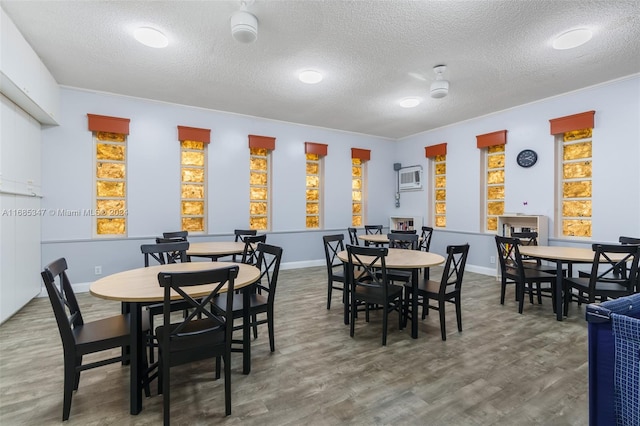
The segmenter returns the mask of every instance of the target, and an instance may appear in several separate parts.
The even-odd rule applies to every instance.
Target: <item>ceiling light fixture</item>
[[[320,82],[323,78],[322,74],[320,72],[313,70],[304,70],[299,73],[299,80],[307,84],[315,84]]]
[[[230,22],[231,28],[231,34],[236,41],[247,44],[253,42],[257,39],[258,31],[258,20],[255,15],[247,11],[248,6],[252,5],[255,0],[241,0],[241,6],[239,11],[232,15]]]
[[[168,39],[163,33],[156,29],[149,27],[140,27],[134,31],[134,36],[136,40],[145,45],[149,47],[156,48],[165,48],[168,44]]]
[[[562,34],[555,38],[552,44],[553,48],[557,50],[562,50],[571,49],[583,45],[591,39],[593,34],[591,30],[585,28],[581,28],[568,31]]]
[[[444,65],[436,65],[433,69],[436,74],[436,80],[431,83],[430,90],[431,97],[438,99],[447,96],[449,89],[449,81],[445,80],[442,74],[445,72],[447,67]]]
[[[412,108],[418,106],[421,102],[422,101],[418,98],[413,97],[409,97],[403,99],[399,101],[399,105],[404,108]]]

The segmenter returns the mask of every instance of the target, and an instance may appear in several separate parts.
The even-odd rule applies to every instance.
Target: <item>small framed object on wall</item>
[[[537,154],[534,150],[526,149],[517,154],[517,164],[522,167],[526,168],[531,167],[536,163],[538,158]]]

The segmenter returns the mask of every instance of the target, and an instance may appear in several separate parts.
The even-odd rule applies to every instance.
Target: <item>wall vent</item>
[[[412,166],[400,169],[399,174],[399,187],[400,191],[418,190],[422,189],[422,166]]]

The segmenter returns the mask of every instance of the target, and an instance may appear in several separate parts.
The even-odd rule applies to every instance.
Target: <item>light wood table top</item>
[[[389,242],[388,235],[386,234],[362,234],[364,235],[359,235],[358,238],[362,240],[370,243],[383,244],[388,244]],[[422,240],[422,236],[418,236],[418,241]]]
[[[188,256],[222,256],[236,254],[241,254],[244,252],[245,242],[223,241],[218,241],[216,242],[208,242],[190,243],[187,253]]]
[[[249,285],[257,281],[260,275],[260,270],[251,265],[229,262],[187,262],[172,264],[151,266],[125,271],[104,277],[94,282],[90,287],[90,293],[99,298],[124,302],[162,302],[164,297],[164,288],[159,285],[157,276],[161,272],[184,272],[217,269],[235,265],[239,266],[239,272],[233,286],[238,289]],[[213,290],[213,285],[191,286],[186,293],[193,297],[205,297]],[[181,299],[180,295],[174,294],[176,300]],[[224,287],[221,291],[226,291]]]
[[[524,255],[547,260],[556,260],[580,263],[591,263],[594,259],[594,252],[592,249],[575,247],[551,246],[528,246],[520,245],[519,248],[520,253]],[[613,260],[620,260],[624,258],[624,255],[613,253],[609,256]]]
[[[387,268],[404,269],[412,269],[436,266],[444,263],[445,259],[444,257],[438,254],[417,250],[396,249],[392,248],[388,250],[388,254],[385,258],[385,264]],[[348,254],[346,250],[338,252],[338,257],[344,262],[348,262]],[[367,256],[361,258],[365,260]]]

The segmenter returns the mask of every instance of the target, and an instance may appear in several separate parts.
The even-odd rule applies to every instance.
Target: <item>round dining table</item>
[[[385,265],[387,268],[400,269],[410,269],[412,272],[412,313],[411,335],[414,339],[418,337],[418,307],[418,301],[417,290],[419,270],[426,267],[432,267],[445,263],[445,258],[439,254],[417,250],[398,249],[390,248],[385,259]],[[345,289],[346,294],[344,306],[344,323],[349,324],[349,309],[350,303],[349,286],[347,282]],[[337,256],[345,265],[345,276],[348,276],[346,268],[348,257],[347,249],[339,252]],[[367,256],[360,256],[362,260],[366,260]]]
[[[142,327],[142,308],[150,303],[158,303],[164,301],[164,288],[159,285],[158,276],[159,272],[190,272],[217,269],[233,266],[239,266],[239,271],[234,283],[234,289],[247,289],[260,278],[260,270],[254,266],[240,263],[228,262],[186,262],[173,264],[157,265],[129,270],[106,276],[94,282],[90,287],[90,293],[99,298],[127,303],[130,311],[130,328],[131,332],[130,355],[130,413],[136,415],[142,410],[142,399],[143,383],[145,376],[143,357],[144,349]],[[249,310],[245,309],[243,316],[243,373],[248,374],[251,368],[250,361],[250,325]],[[203,285],[183,288],[190,297],[198,298],[209,295],[213,289],[214,285]],[[244,306],[248,308],[250,291],[243,291]],[[181,298],[175,293],[176,300]]]
[[[244,242],[225,241],[211,241],[207,242],[196,242],[194,243],[190,242],[186,255],[190,257],[204,257],[215,261],[219,258],[225,256],[237,254],[241,254],[244,252],[245,244]]]

